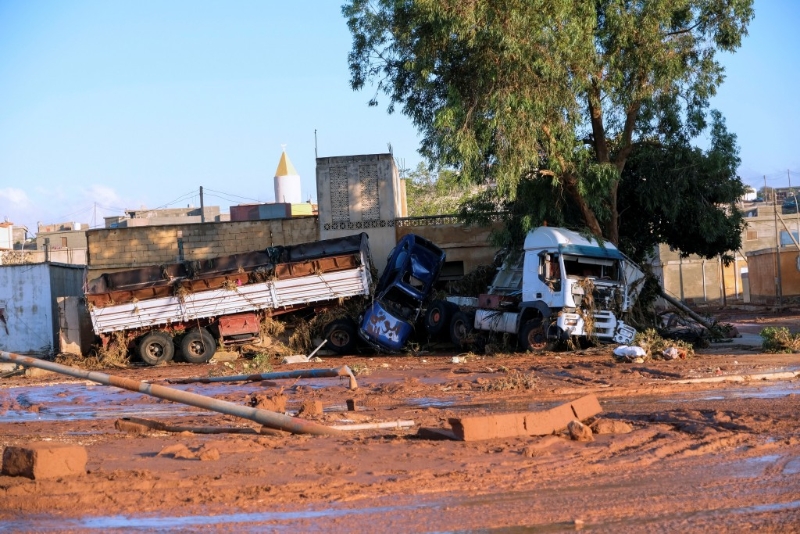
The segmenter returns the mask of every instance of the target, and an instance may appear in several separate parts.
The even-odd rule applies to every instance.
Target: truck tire
[[[173,358],[175,349],[172,337],[167,333],[159,331],[154,331],[143,336],[139,341],[137,351],[142,361],[150,365],[157,365],[161,363],[170,362]]]
[[[465,312],[459,311],[452,315],[449,329],[451,342],[459,348],[466,348],[470,343],[473,330],[474,320],[474,315]]]
[[[523,351],[540,352],[546,348],[549,342],[547,337],[546,328],[546,322],[543,318],[539,317],[525,322],[520,330],[519,343]]]
[[[331,350],[339,355],[354,354],[357,344],[356,324],[349,318],[335,319],[327,325],[324,330],[325,338],[327,342],[324,348]]]
[[[447,328],[450,323],[451,318],[458,310],[457,306],[444,300],[434,300],[427,309],[425,317],[425,326],[426,330],[431,337],[435,337],[442,333],[447,331]]]
[[[181,340],[181,353],[183,360],[189,363],[205,363],[211,360],[216,351],[217,345],[216,341],[211,333],[204,328],[191,329]]]

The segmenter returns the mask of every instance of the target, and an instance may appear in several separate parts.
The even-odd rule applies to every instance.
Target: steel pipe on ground
[[[243,406],[205,396],[168,387],[105,374],[100,372],[83,370],[47,361],[7,352],[0,351],[0,360],[17,363],[21,365],[43,369],[65,375],[89,380],[94,382],[148,395],[159,398],[253,421],[268,427],[278,429],[297,434],[308,434],[323,435],[340,434],[339,430],[297,418],[266,410]]]
[[[322,369],[310,369],[247,375],[239,375],[212,377],[197,377],[177,379],[169,379],[168,382],[181,384],[198,383],[233,382],[246,381],[257,381],[278,379],[301,378],[336,377],[348,376],[350,380],[349,385],[349,389],[354,390],[358,388],[355,377],[351,369],[347,365],[340,368]]]

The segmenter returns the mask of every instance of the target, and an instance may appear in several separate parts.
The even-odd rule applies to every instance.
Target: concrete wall
[[[777,236],[782,232],[790,231],[797,234],[800,227],[800,218],[795,214],[783,215],[779,204],[777,215],[772,205],[764,203],[750,203],[744,206],[744,211],[755,215],[746,218],[747,226],[742,235],[742,249],[736,253],[734,263],[726,267],[722,265],[718,259],[704,260],[696,256],[681,259],[678,253],[663,244],[658,248],[653,265],[655,273],[660,276],[664,288],[673,296],[691,303],[702,303],[707,302],[722,303],[723,273],[726,302],[744,299],[744,284],[742,273],[747,272],[752,295],[754,284],[760,292],[756,298],[764,299],[765,292],[775,298],[775,264],[774,253],[771,261],[762,259],[753,260],[750,253],[771,248],[775,249]],[[796,250],[794,246],[782,248],[782,250]],[[797,270],[792,262],[791,269]]]
[[[377,270],[382,271],[389,253],[396,243],[394,220],[405,212],[402,205],[403,195],[397,170],[392,154],[369,155],[316,158],[316,175],[320,232],[320,239],[340,237],[366,232],[369,236],[373,261]]]
[[[0,251],[0,265],[16,265],[28,263],[43,263],[47,261],[58,263],[84,266],[87,262],[87,248],[73,249],[54,250],[47,252],[43,250],[26,250]]]
[[[653,263],[654,272],[662,281],[662,287],[671,295],[686,302],[700,304],[708,302],[717,303],[723,303],[723,291],[726,303],[729,299],[734,300],[743,298],[743,283],[741,275],[743,269],[747,269],[747,263],[741,255],[737,254],[734,262],[726,267],[719,258],[711,259],[705,259],[695,256],[681,258],[677,251],[671,251],[666,245],[660,245],[658,252],[657,260]]]
[[[104,273],[145,266],[159,265],[179,261],[181,249],[184,260],[190,261],[259,250],[272,246],[297,244],[318,240],[318,224],[315,217],[292,219],[230,222],[90,230],[87,234],[89,279],[93,279]]]
[[[447,256],[444,273],[454,273],[447,266],[457,267],[460,263],[463,267],[461,274],[467,274],[479,266],[492,264],[495,254],[499,250],[488,242],[489,235],[493,227],[466,226],[460,223],[450,224],[420,225],[414,226],[396,226],[396,236],[398,240],[408,233],[414,233],[430,240],[444,250]]]
[[[41,264],[5,266],[0,267],[0,307],[3,311],[0,320],[0,349],[9,352],[43,355],[52,352],[58,346],[57,297],[82,295],[84,269],[79,267],[41,263]]]

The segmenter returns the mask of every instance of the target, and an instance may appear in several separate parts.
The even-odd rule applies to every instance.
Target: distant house
[[[13,230],[14,228],[13,223],[7,222],[0,223],[0,250],[13,250]]]
[[[113,216],[104,218],[106,228],[124,228],[148,226],[175,225],[192,224],[204,222],[221,222],[230,220],[228,214],[221,214],[219,206],[205,206],[201,209],[190,206],[184,208],[154,209],[143,208],[130,210],[126,210],[124,216]]]

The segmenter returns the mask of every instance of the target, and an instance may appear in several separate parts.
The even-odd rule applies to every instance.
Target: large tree
[[[463,178],[478,182],[495,181],[500,198],[512,202],[521,194],[545,190],[575,213],[590,232],[616,243],[620,242],[621,214],[619,192],[627,162],[633,157],[653,171],[673,164],[673,177],[680,175],[681,155],[694,154],[694,164],[702,164],[698,157],[713,157],[692,151],[688,143],[706,128],[709,99],[723,79],[723,69],[716,59],[717,52],[737,49],[753,15],[751,0],[352,0],[342,8],[354,39],[349,58],[352,88],[360,89],[373,82],[377,89],[370,103],[376,105],[381,92],[389,97],[389,112],[399,106],[423,134],[421,153],[437,165],[455,167]],[[537,210],[537,202],[524,202],[515,209]],[[673,239],[669,232],[661,232],[659,239]],[[721,194],[708,201],[730,200]],[[738,181],[728,168],[726,179]],[[667,180],[651,173],[650,180]]]

